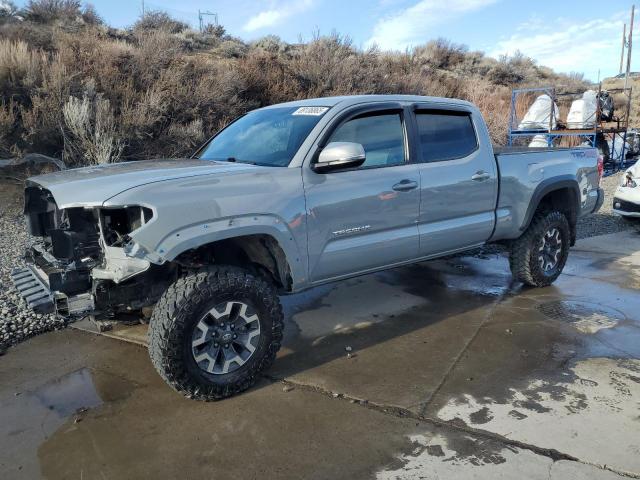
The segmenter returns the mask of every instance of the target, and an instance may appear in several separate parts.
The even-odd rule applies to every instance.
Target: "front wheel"
[[[283,312],[275,288],[264,279],[255,276],[241,268],[226,266],[214,266],[178,279],[163,295],[154,309],[150,324],[149,352],[154,366],[164,380],[174,389],[188,397],[203,400],[215,400],[225,398],[247,389],[255,382],[259,374],[273,363],[282,338],[283,322]]]
[[[510,253],[510,266],[514,279],[518,280],[529,286],[541,287],[550,285],[557,279],[564,267],[568,256],[570,244],[570,228],[566,217],[562,212],[554,211],[552,212],[536,214],[530,225],[523,235],[512,243]]]

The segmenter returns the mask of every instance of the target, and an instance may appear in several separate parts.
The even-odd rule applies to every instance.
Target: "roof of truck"
[[[271,108],[285,106],[297,107],[310,106],[318,106],[331,107],[338,106],[345,107],[357,104],[371,102],[405,102],[409,103],[420,102],[443,103],[459,105],[472,106],[470,102],[458,99],[415,95],[388,94],[384,95],[355,95],[343,96],[323,97],[300,100],[272,105],[264,108]]]

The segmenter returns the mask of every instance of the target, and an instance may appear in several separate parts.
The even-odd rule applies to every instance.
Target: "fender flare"
[[[304,282],[306,278],[306,268],[300,253],[301,250],[296,241],[286,222],[274,215],[257,214],[251,215],[229,217],[216,219],[209,222],[188,225],[173,231],[161,239],[155,248],[148,248],[144,245],[148,258],[155,263],[163,263],[167,261],[172,261],[185,251],[218,241],[242,236],[255,235],[268,235],[274,238],[284,253],[292,278],[294,286]]]
[[[520,231],[525,231],[530,224],[542,200],[546,195],[555,191],[567,188],[574,193],[574,206],[576,213],[580,211],[580,189],[577,180],[571,175],[562,175],[543,180],[535,189],[528,206],[523,223],[520,227]]]

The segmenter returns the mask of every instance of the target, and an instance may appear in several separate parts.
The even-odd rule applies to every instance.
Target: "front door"
[[[315,283],[370,270],[416,258],[418,254],[418,240],[417,221],[420,191],[418,166],[409,163],[406,132],[403,110],[396,109],[370,112],[348,119],[340,124],[331,135],[328,142],[356,142],[364,147],[366,159],[362,166],[356,169],[326,173],[316,173],[307,165],[303,170],[307,214],[310,281]]]

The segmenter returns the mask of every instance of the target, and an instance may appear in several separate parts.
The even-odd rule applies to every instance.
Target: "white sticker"
[[[311,106],[307,107],[301,107],[292,113],[292,115],[302,115],[319,116],[324,114],[329,108],[327,107],[320,107]]]

